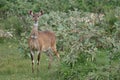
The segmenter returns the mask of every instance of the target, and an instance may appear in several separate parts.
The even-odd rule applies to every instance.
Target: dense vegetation
[[[14,37],[12,38],[16,43],[20,43],[19,44],[18,50],[22,53],[20,54],[26,57],[29,57],[29,51],[27,43],[27,40],[29,36],[32,25],[32,22],[30,16],[29,16],[27,11],[32,10],[35,12],[42,10],[45,14],[40,18],[39,23],[39,29],[42,30],[51,30],[55,32],[57,37],[57,47],[59,52],[61,56],[61,61],[59,67],[55,72],[56,74],[56,78],[60,80],[119,80],[120,78],[120,45],[120,1],[118,0],[34,0],[0,0],[0,29],[5,30],[6,30],[12,33]],[[2,37],[1,40],[5,40]],[[4,42],[5,41],[0,41],[0,42]]]

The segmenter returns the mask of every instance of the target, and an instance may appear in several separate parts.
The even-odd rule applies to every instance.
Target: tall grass
[[[2,43],[4,42],[4,38],[2,38],[0,42],[1,46],[0,55],[2,63],[0,63],[1,64],[0,75],[1,79],[14,79],[14,78],[19,80],[21,78],[20,75],[23,77],[23,80],[29,79],[33,80],[36,79],[52,80],[56,79],[63,80],[91,80],[89,79],[98,80],[118,80],[120,79],[119,74],[120,74],[119,67],[120,67],[119,63],[120,59],[119,60],[120,54],[120,42],[119,38],[120,34],[120,14],[120,9],[119,4],[120,4],[119,0],[58,0],[39,0],[35,1],[27,0],[29,1],[23,0],[1,0],[0,13],[1,14],[0,29],[6,29],[12,31],[14,35],[14,39],[20,42],[18,47],[17,45],[18,43],[11,43],[13,44],[6,43]],[[28,47],[27,42],[32,25],[32,22],[29,16],[27,16],[29,10],[37,11],[42,10],[44,11],[44,15],[40,18],[39,25],[39,29],[42,30],[51,30],[55,32],[57,37],[57,47],[61,57],[61,61],[60,65],[55,62],[57,61],[53,62],[53,68],[50,70],[46,70],[45,65],[46,67],[46,56],[43,56],[43,58],[41,61],[41,65],[42,71],[37,74],[36,72],[34,75],[30,73],[30,67],[29,65],[30,61],[29,57],[26,58],[22,56],[29,56],[29,51]],[[5,41],[8,42],[13,42],[11,41]],[[10,46],[5,46],[8,45]],[[55,75],[54,77],[52,76]]]
[[[31,68],[31,60],[30,58],[26,58],[22,57],[23,56],[19,53],[18,48],[18,43],[15,43],[11,41],[11,42],[8,41],[1,44],[0,42],[0,80],[56,80],[56,70],[58,70],[59,64],[56,60],[55,58],[52,63],[52,68],[50,70],[47,68],[48,64],[48,56],[47,56],[43,53],[41,57],[40,65],[39,67],[40,71],[38,73],[36,67],[35,70],[36,68],[35,73],[32,73]]]

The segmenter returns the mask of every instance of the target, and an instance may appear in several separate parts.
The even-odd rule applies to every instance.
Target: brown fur
[[[36,32],[32,32],[31,36],[30,34],[29,43],[28,41],[30,49],[32,50],[36,49],[35,50],[45,51],[49,49],[50,48],[55,48],[56,50],[56,41],[55,34],[53,32],[49,31],[40,31]],[[34,34],[32,33],[36,33],[34,35],[38,37],[35,39],[30,37]]]
[[[55,53],[58,58],[60,58],[60,57],[57,51],[56,46],[56,38],[54,33],[50,31],[38,31],[38,22],[39,16],[40,16],[44,13],[40,12],[35,14],[32,13],[32,11],[30,11],[30,15],[33,17],[33,21],[35,21],[35,24],[32,29],[30,36],[28,40],[28,44],[31,52],[32,66],[32,72],[34,72],[34,67],[33,69],[34,63],[34,55],[33,51],[35,50],[39,52],[38,55],[38,63],[37,64],[39,65],[40,56],[42,51],[45,51],[50,50]],[[52,56],[49,52],[48,55],[50,59],[48,68],[50,68],[52,59]]]

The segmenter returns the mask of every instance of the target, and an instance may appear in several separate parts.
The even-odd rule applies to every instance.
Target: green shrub
[[[119,62],[120,52],[120,40],[119,42],[120,28],[119,30],[120,21],[119,16],[120,18],[120,8],[118,4],[120,4],[118,0],[106,0],[108,1],[103,0],[99,1],[91,0],[56,0],[39,0],[41,1],[35,0],[37,1],[29,0],[15,0],[17,1],[9,0],[2,0],[2,4],[0,10],[1,10],[0,15],[6,14],[5,15],[1,17],[0,27],[7,29],[13,30],[17,36],[19,40],[20,46],[19,44],[19,49],[21,52],[23,56],[29,56],[29,51],[27,41],[32,27],[32,23],[31,19],[26,15],[28,15],[28,11],[31,10],[38,12],[39,10],[43,10],[44,11],[44,15],[40,17],[39,24],[39,30],[45,30],[47,29],[55,32],[57,39],[57,48],[60,54],[61,58],[61,62],[60,69],[58,69],[58,78],[60,74],[60,77],[64,80],[91,80],[89,79],[98,80],[119,79],[119,69],[119,65],[114,65],[115,62]]]
[[[98,80],[105,79],[103,80],[109,79],[109,71],[107,70],[111,70],[109,62],[111,62],[111,60],[118,60],[119,56],[119,41],[117,35],[119,35],[119,30],[117,30],[114,34],[110,32],[108,36],[105,28],[100,26],[107,24],[106,23],[105,18],[104,16],[103,21],[98,22],[97,19],[94,25],[86,22],[85,20],[81,21],[81,19],[86,18],[88,13],[76,11],[69,11],[69,13],[64,13],[57,11],[59,12],[50,12],[49,14],[45,14],[40,18],[39,23],[39,29],[42,30],[46,30],[46,29],[50,30],[55,31],[57,38],[57,48],[62,58],[61,65],[60,69],[58,70],[58,74],[64,77],[61,78],[68,80],[85,79],[100,79]],[[29,28],[28,31],[21,33],[20,48],[21,52],[26,56],[30,55],[29,54],[29,51],[27,43],[27,40],[29,36],[29,30],[32,28]],[[112,24],[116,27],[118,27],[118,21],[117,23],[115,22],[117,24]],[[103,50],[103,52],[99,53],[99,50]],[[86,19],[90,19],[91,21],[91,17]],[[96,25],[97,22],[100,25]],[[101,56],[97,55],[100,54]]]

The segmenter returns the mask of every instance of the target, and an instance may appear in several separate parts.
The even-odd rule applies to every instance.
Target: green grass
[[[6,42],[8,43],[0,43],[0,80],[56,80],[56,71],[58,68],[59,63],[57,61],[55,56],[55,59],[53,61],[51,68],[52,69],[48,69],[48,57],[46,55],[42,54],[39,69],[40,70],[38,73],[35,65],[35,73],[32,73],[31,70],[31,59],[29,58],[25,58],[22,56],[21,55],[18,50],[18,48],[17,50],[18,44],[11,42],[13,43],[9,42]]]
[[[64,80],[64,78],[65,74],[59,76],[58,72],[61,71],[64,73],[67,69],[67,73],[69,71],[68,67],[63,66],[65,65],[60,64],[57,60],[55,56],[52,63],[51,69],[48,69],[48,56],[47,56],[44,54],[42,54],[39,69],[41,71],[37,72],[37,66],[35,66],[35,71],[36,72],[32,73],[31,68],[31,60],[30,58],[26,58],[21,55],[23,54],[20,54],[18,48],[18,44],[13,41],[2,41],[4,42],[0,43],[0,80]],[[78,76],[82,77],[86,76],[88,77],[80,80],[82,80],[86,79],[92,76],[95,77],[95,76],[102,77],[98,80],[116,80],[114,79],[118,80],[120,79],[119,75],[120,73],[120,69],[119,71],[120,65],[118,64],[119,62],[119,60],[113,61],[112,60],[110,65],[109,60],[108,51],[101,51],[103,50],[96,52],[96,60],[93,62],[89,62],[89,65],[91,66],[83,65],[79,65],[80,71],[84,71],[79,74]],[[92,72],[89,72],[90,67],[91,68],[96,68],[96,70]],[[84,69],[89,70],[85,72]],[[38,55],[34,56],[37,57],[37,56]],[[75,68],[77,68],[76,66]],[[68,74],[70,74],[69,72]],[[76,79],[75,77],[74,79]],[[82,76],[83,75],[85,76]],[[102,79],[103,78],[105,79]]]

